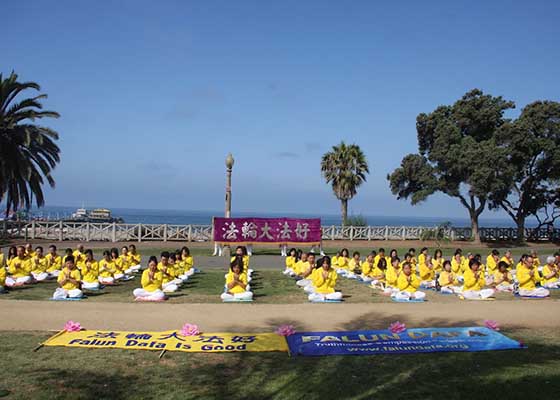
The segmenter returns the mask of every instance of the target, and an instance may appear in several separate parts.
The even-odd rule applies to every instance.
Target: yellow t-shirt
[[[129,252],[129,256],[130,260],[132,266],[140,265],[141,263],[141,255],[138,253],[134,253]]]
[[[420,266],[424,264],[426,264],[426,255],[425,255],[422,253],[420,253],[418,257],[418,265]]]
[[[384,271],[379,268],[376,265],[371,272],[369,276],[382,282],[385,282],[386,279],[385,278]]]
[[[85,260],[85,254],[76,249],[77,250],[74,250],[72,254],[73,254],[75,261],[76,266],[79,262]]]
[[[559,280],[558,275],[558,269],[554,267],[552,267],[548,264],[546,264],[543,268],[542,272],[543,276],[542,281],[547,284],[556,282]],[[551,278],[548,279],[544,278],[554,272],[555,272],[557,273],[557,275]]]
[[[313,271],[312,278],[313,286],[315,287],[316,293],[324,294],[335,293],[335,286],[337,278],[337,274],[335,270],[331,268],[328,270],[326,279],[323,277],[324,269],[322,268],[318,268]]]
[[[0,250],[0,268],[4,267],[5,265],[5,259],[4,255]]]
[[[516,271],[517,280],[518,280],[520,289],[531,290],[535,289],[537,283],[541,282],[541,279],[537,269],[534,268],[530,270],[526,266],[522,265],[522,266],[518,267]]]
[[[6,275],[6,269],[4,267],[0,267],[0,287],[3,287],[5,285]]]
[[[469,268],[465,270],[464,275],[464,284],[463,291],[478,291],[483,289],[485,285],[485,281],[484,274],[480,271],[478,271],[478,279],[476,279],[473,271]]]
[[[158,270],[162,272],[163,279],[162,284],[166,284],[176,279],[177,273],[176,269],[175,268],[172,264],[168,264],[165,268],[161,262],[158,265]]]
[[[70,276],[69,277],[79,282],[81,281],[81,275],[79,270],[75,269],[70,271],[68,268],[64,267],[57,279],[57,282],[60,284],[63,289],[68,290],[79,289],[79,285],[77,285],[71,282],[66,282],[63,286],[62,283],[65,279],[66,280],[68,275]]]
[[[234,294],[243,293],[247,290],[244,288],[238,284],[237,284],[231,288],[228,288],[228,292]],[[228,285],[233,282],[234,282],[234,278],[235,274],[230,270],[227,275],[226,280],[226,285]],[[247,285],[247,277],[245,273],[240,273],[238,281],[239,281],[246,285]]]
[[[141,283],[143,289],[149,292],[153,292],[157,290],[161,290],[163,281],[163,275],[160,270],[156,270],[153,275],[153,279],[151,281],[149,277],[150,275],[150,270],[148,269],[142,272]]]
[[[441,287],[452,286],[459,286],[459,283],[457,279],[453,273],[451,272],[446,271],[442,271],[439,276],[438,281],[438,282]]]
[[[291,256],[287,256],[285,262],[286,268],[294,269],[293,268],[296,262],[295,259],[295,257]]]
[[[381,257],[379,254],[375,256],[374,261],[374,266],[377,266]],[[383,257],[385,258],[387,264],[385,265],[390,266],[391,264],[391,258],[388,256]]]
[[[534,267],[538,268],[539,266],[540,268],[541,263],[539,258],[538,257],[534,257],[533,259],[533,263]]]
[[[357,261],[353,258],[352,258],[349,263],[349,269],[352,273],[353,272],[357,269],[361,269],[362,262],[359,260]]]
[[[21,258],[17,256],[8,261],[8,273],[14,278],[19,278],[29,276],[31,271],[30,264],[30,260],[26,258]]]
[[[391,286],[396,287],[397,287],[397,283],[398,277],[401,274],[402,270],[400,267],[397,271],[393,266],[389,266],[387,269],[386,276],[386,283]]]
[[[461,258],[460,262],[459,263],[454,256],[452,260],[451,260],[451,262],[452,272],[457,275],[463,275],[466,270],[470,269],[468,266],[468,262],[465,258]]]
[[[194,265],[194,260],[193,256],[190,255],[186,257],[183,257],[182,261],[184,262],[184,267],[186,271],[190,270]]]
[[[497,267],[497,263],[492,254],[491,254],[487,257],[487,261],[486,264],[488,268],[489,273],[494,273]]]
[[[420,285],[420,281],[418,277],[413,273],[410,274],[411,280],[409,283],[407,279],[408,277],[403,273],[401,273],[398,278],[397,281],[397,286],[400,291],[412,292],[416,292],[418,288]]]
[[[425,262],[419,264],[419,269],[420,279],[424,281],[428,281],[433,280],[435,276],[435,273],[432,268],[431,270]]]
[[[117,259],[116,258],[115,264],[120,273],[123,273],[130,268],[131,265],[129,255],[125,256],[121,254]]]
[[[443,264],[445,260],[442,256],[441,258],[437,259],[436,258],[432,258],[433,271],[438,272],[442,271],[443,269]]]
[[[49,265],[47,269],[47,272],[51,272],[62,269],[62,257],[58,255],[57,255],[53,257],[53,255],[49,253],[45,257],[48,261]]]
[[[99,263],[94,260],[90,262],[86,261],[82,262],[81,268],[82,279],[84,282],[91,283],[98,281],[99,273]]]
[[[31,271],[37,274],[40,273],[46,272],[48,267],[48,259],[45,257],[38,258],[40,257],[36,256],[30,260]]]
[[[339,257],[335,255],[331,259],[331,265],[336,268],[338,265],[338,259]]]
[[[337,265],[340,270],[341,269],[349,270],[349,259],[346,257],[340,256],[339,258],[338,256]]]
[[[500,260],[500,261],[504,261],[508,265],[508,269],[512,269],[512,268],[514,264],[513,260],[509,259],[505,256],[503,256]]]
[[[113,260],[108,261],[104,259],[100,261],[99,261],[98,265],[99,271],[99,277],[106,278],[114,277],[113,276],[117,271],[115,263]]]
[[[364,276],[371,277],[371,274],[374,268],[376,268],[373,263],[369,263],[367,260],[363,262],[361,266],[362,274]]]
[[[506,276],[509,281],[509,283],[502,279],[504,279],[504,274],[498,270],[496,270],[493,274],[493,281],[495,285],[504,284],[510,284],[514,281],[510,272],[506,272]]]

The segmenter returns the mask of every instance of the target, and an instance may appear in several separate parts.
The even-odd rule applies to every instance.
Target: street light
[[[225,217],[230,219],[231,215],[231,180],[232,170],[234,163],[234,159],[231,153],[229,153],[226,158],[225,162],[226,168],[226,186],[225,209]]]

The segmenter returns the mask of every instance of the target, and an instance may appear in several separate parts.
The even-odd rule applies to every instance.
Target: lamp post
[[[231,153],[229,153],[226,158],[225,162],[226,168],[226,186],[225,209],[225,217],[230,219],[231,215],[231,180],[232,170],[234,163],[234,159]]]

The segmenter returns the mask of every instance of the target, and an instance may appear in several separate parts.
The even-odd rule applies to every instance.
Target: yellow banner
[[[274,333],[257,334],[253,333],[205,333],[195,336],[183,336],[178,330],[155,332],[136,331],[132,332],[83,330],[78,332],[70,332],[62,331],[47,340],[43,346],[57,346],[87,348],[114,348],[138,350],[143,350],[195,352],[269,352],[273,351],[288,352],[288,347],[285,338]]]

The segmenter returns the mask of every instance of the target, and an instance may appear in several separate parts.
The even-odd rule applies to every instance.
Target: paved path
[[[270,331],[279,325],[287,323],[294,324],[298,330],[334,330],[376,328],[386,328],[392,321],[399,320],[410,326],[465,326],[482,324],[484,319],[495,319],[504,327],[551,328],[560,328],[560,300],[462,302],[451,306],[439,303],[405,304],[268,304],[195,304],[70,302],[2,300],[0,310],[0,330],[58,330],[69,320],[79,321],[85,328],[105,330],[161,330],[176,329],[186,322],[197,323],[205,332],[222,331],[245,332]]]

